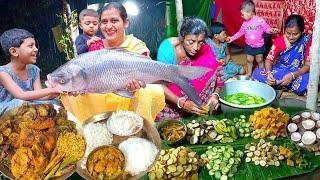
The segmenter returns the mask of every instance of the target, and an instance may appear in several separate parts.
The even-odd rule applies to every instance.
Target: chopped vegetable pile
[[[216,147],[212,147],[210,146],[206,149],[208,149],[205,153],[201,155],[201,158],[206,162],[206,166],[209,171],[209,175],[213,176],[217,179],[224,180],[228,179],[228,177],[232,177],[236,174],[238,166],[240,165],[241,161],[241,156],[242,158],[244,154],[243,152],[239,150],[235,150],[232,146],[228,145],[226,146]]]
[[[259,96],[251,94],[245,93],[238,93],[236,94],[228,95],[224,97],[224,100],[230,103],[240,105],[252,105],[265,103],[266,101],[265,99]]]

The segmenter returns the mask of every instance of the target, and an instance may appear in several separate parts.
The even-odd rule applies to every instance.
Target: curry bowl
[[[224,86],[220,91],[220,97],[219,99],[221,103],[221,110],[224,112],[236,111],[240,111],[246,109],[259,109],[267,106],[271,104],[274,100],[276,96],[276,93],[274,89],[270,86],[266,84],[257,81],[247,80],[234,80],[236,81],[231,81],[224,84]],[[253,95],[259,96],[265,99],[265,102],[260,104],[244,105],[235,104],[228,102],[224,99],[227,95],[232,95],[239,93],[245,93]]]
[[[186,136],[187,129],[185,124],[182,122],[181,121],[168,119],[163,121],[158,124],[157,129],[159,133],[161,140],[168,144],[175,145],[173,144],[178,144],[183,141]]]
[[[94,149],[89,155],[86,164],[87,169],[91,178],[94,179],[121,179],[124,172],[125,158],[123,154],[120,150],[120,149],[115,146],[110,145],[106,145],[104,146],[100,146]]]

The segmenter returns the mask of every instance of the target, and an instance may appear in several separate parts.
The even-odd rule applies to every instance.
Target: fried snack
[[[15,132],[14,132],[10,134],[8,140],[9,138],[8,144],[12,145],[13,147],[14,145],[18,140],[19,136],[19,134]]]
[[[23,113],[24,114],[19,114],[22,113],[22,110],[18,112],[20,113],[18,114],[21,115],[21,121],[26,121],[35,120],[37,117],[37,112],[35,108],[31,107],[27,108],[29,109],[24,109],[27,111]]]
[[[35,170],[33,165],[32,164],[33,155],[31,150],[30,148],[22,147],[23,148],[19,148],[13,156],[11,160],[11,171],[14,177],[17,179],[27,178],[32,179],[41,179],[37,172]]]
[[[10,135],[12,130],[10,129],[12,128],[5,128],[2,132],[3,135],[7,137]]]
[[[112,146],[108,146],[102,148],[95,151],[88,157],[87,166],[89,174],[93,177],[99,179],[113,179],[117,177],[122,174],[125,162],[125,160],[124,156],[121,151],[117,148]]]
[[[43,117],[47,117],[49,113],[48,111],[50,107],[49,107],[45,105],[41,105],[37,106],[37,111],[39,115],[39,116]]]
[[[55,126],[55,122],[51,119],[47,119],[45,120],[31,124],[28,127],[28,128],[38,130],[42,130],[54,127]]]
[[[0,132],[0,145],[4,143],[4,139],[2,134]]]

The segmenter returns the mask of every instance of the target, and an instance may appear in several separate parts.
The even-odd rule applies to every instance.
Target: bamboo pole
[[[181,25],[183,20],[183,9],[182,0],[175,0],[176,6],[177,23],[177,29],[179,35]]]
[[[312,44],[310,51],[311,58],[310,73],[309,77],[308,88],[307,99],[306,108],[313,110],[317,110],[318,89],[319,79],[319,72],[320,68],[319,64],[320,46],[320,1],[316,1],[316,9],[315,20],[313,29]]]

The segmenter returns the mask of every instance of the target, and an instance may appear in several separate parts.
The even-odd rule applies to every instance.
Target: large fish
[[[113,92],[117,94],[125,96],[128,92],[125,89],[129,81],[133,79],[143,81],[146,83],[152,83],[161,80],[177,84],[189,98],[199,106],[203,104],[202,103],[195,89],[189,82],[189,80],[197,78],[211,70],[207,68],[187,66],[171,65],[160,63],[144,56],[135,54],[124,50],[114,49],[101,49],[103,50],[94,51],[82,54],[58,68],[53,72],[47,75],[47,84],[51,86],[59,85],[61,91],[68,92],[81,91],[79,92],[104,93]]]

